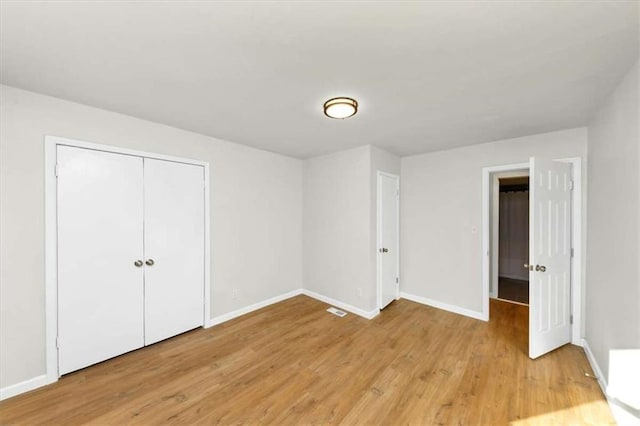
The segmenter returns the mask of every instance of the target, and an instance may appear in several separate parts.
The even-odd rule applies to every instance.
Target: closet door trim
[[[210,265],[210,184],[209,163],[197,160],[93,143],[47,135],[44,139],[45,158],[45,287],[46,377],[46,384],[52,383],[58,380],[59,376],[58,365],[58,345],[57,338],[58,334],[57,255],[57,146],[67,146],[168,161],[200,166],[204,167],[204,180],[203,184],[204,202],[204,258],[204,292],[203,323],[205,327],[210,321],[210,296],[211,292]]]

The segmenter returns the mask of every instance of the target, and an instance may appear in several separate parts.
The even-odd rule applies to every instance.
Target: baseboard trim
[[[225,322],[268,306],[302,294],[302,289],[297,289],[292,291],[291,291],[239,309],[210,319],[205,323],[204,328],[208,328]]]
[[[35,389],[49,384],[46,373],[44,374],[15,384],[0,388],[0,401],[7,399],[12,397]]]
[[[582,339],[582,346],[584,350],[590,365],[596,376],[599,385],[604,395],[608,398],[607,388],[608,384],[604,376],[586,339]]]
[[[381,312],[377,309],[370,311],[366,311],[349,304],[331,298],[306,289],[302,289],[302,294],[331,305],[350,312],[366,319],[371,319],[377,316]]]
[[[297,289],[274,297],[228,313],[212,318],[204,324],[204,328],[208,328],[225,322],[265,307],[302,294],[320,301],[337,307],[367,319],[371,319],[379,314],[379,310],[366,311],[349,304],[337,300],[306,289]]]
[[[451,312],[457,314],[469,317],[480,320],[487,321],[482,312],[473,311],[465,308],[463,308],[427,298],[410,294],[405,292],[401,292],[400,297],[408,300],[433,307]]]
[[[608,383],[586,339],[582,339],[582,346],[600,387],[618,424],[633,425],[640,425],[640,411],[620,401],[616,398],[611,396],[608,391]]]

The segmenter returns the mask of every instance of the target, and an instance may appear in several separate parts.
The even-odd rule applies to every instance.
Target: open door
[[[570,342],[571,338],[571,296],[570,291],[571,275],[571,193],[573,186],[570,164],[538,158],[530,158],[530,263],[524,266],[529,268],[529,357],[536,358]]]

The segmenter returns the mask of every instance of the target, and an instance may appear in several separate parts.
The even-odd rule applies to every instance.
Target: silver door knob
[[[154,260],[153,259],[149,259],[145,261],[146,265],[151,266],[155,265],[154,264]]]
[[[532,271],[534,269],[533,265],[530,265],[525,263],[524,266],[524,268],[530,270],[528,271]]]
[[[135,266],[138,267],[142,267],[143,265],[143,261],[141,260],[136,260],[134,263]]]

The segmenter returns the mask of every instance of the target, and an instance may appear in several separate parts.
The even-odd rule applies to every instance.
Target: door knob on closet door
[[[379,251],[382,253],[387,253],[389,250],[386,248],[381,248]]]
[[[147,266],[153,266],[155,262],[154,261],[153,259],[147,259],[149,260],[145,260],[147,261],[145,262]]]
[[[533,271],[534,267],[532,266],[534,265],[524,264],[524,268],[530,270],[528,271]]]
[[[136,267],[140,267],[143,266],[143,261],[141,260],[136,260],[134,263],[134,264]]]

